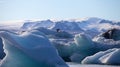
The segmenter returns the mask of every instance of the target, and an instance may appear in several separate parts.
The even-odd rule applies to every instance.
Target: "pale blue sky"
[[[0,0],[0,21],[18,20],[22,20],[39,19],[66,19],[77,18],[92,17],[96,17],[112,20],[120,20],[120,0]]]

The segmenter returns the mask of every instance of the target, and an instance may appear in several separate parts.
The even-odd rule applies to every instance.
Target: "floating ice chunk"
[[[52,43],[56,48],[57,49],[60,56],[67,62],[71,62],[70,57],[74,52],[76,48],[76,45],[73,43],[71,43],[71,44],[59,41],[54,41],[56,40],[52,41]],[[69,39],[69,41],[70,41],[70,40]]]
[[[91,56],[85,58],[82,62],[82,63],[91,64],[109,64],[116,65],[120,65],[120,61],[119,63],[120,59],[118,56],[120,56],[120,48],[119,50],[120,46],[119,34],[120,30],[114,29],[112,30],[111,30],[99,35],[93,39],[95,46],[95,47],[98,51],[102,51],[100,52],[99,52]],[[105,51],[106,50],[108,51]]]
[[[102,51],[95,54],[91,56],[86,57],[82,62],[84,64],[105,64],[116,65],[120,65],[120,57],[119,59],[120,55],[120,49],[114,48],[115,49],[110,49],[106,51]]]
[[[76,49],[72,55],[70,56],[72,57],[70,57],[73,62],[81,62],[85,57],[93,54],[96,53],[96,50],[94,50],[95,46],[91,39],[89,38],[90,37],[83,33],[80,34],[76,35],[74,39],[75,40],[76,48],[74,49]],[[79,59],[78,60],[78,58],[79,58]]]
[[[94,45],[91,39],[90,38],[90,37],[83,33],[76,35],[74,39],[77,46],[81,48],[80,49],[86,50],[87,49],[94,47]]]
[[[27,31],[29,32],[24,32],[18,35],[19,34],[15,34],[7,32],[0,32],[0,36],[1,36],[4,43],[4,47],[6,55],[4,59],[1,62],[1,66],[4,67],[68,67],[65,63],[59,56],[57,53],[57,52],[53,45],[51,45],[51,44],[47,38],[47,37],[44,36],[44,34],[38,31]]]
[[[101,63],[104,64],[116,65],[120,65],[120,49],[114,49],[114,51],[109,53],[108,53],[100,58]]]
[[[65,61],[80,62],[87,56],[92,55],[97,52],[97,51],[94,44],[89,36],[83,33],[77,35],[75,35],[74,42],[72,39],[72,41],[69,39],[67,40],[71,41],[67,43],[67,44],[63,42],[52,40],[53,46],[54,44],[57,49],[60,55]]]
[[[115,48],[120,48],[120,44],[119,35],[120,30],[118,30],[114,29],[116,30],[112,31],[111,30],[102,34],[99,35],[94,38],[93,39],[94,42],[96,46],[96,49],[105,50]],[[112,33],[111,34],[111,32],[112,32]]]

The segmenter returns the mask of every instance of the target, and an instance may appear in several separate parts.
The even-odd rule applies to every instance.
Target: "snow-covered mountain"
[[[54,23],[50,20],[45,20],[41,21],[33,21],[25,22],[22,27],[22,29],[27,29],[37,27],[43,27],[47,28],[51,27]]]
[[[56,22],[54,26],[51,27],[51,29],[56,30],[56,29],[60,29],[64,31],[73,32],[83,32],[83,31],[76,22],[64,21],[58,21],[60,22]]]
[[[90,18],[86,18],[81,20],[77,19],[71,20],[60,20],[56,21],[50,20],[34,21],[24,22],[23,26],[22,27],[22,28],[35,27],[44,27],[48,28],[53,27],[51,28],[59,26],[60,28],[60,26],[64,27],[64,26],[68,26],[70,30],[74,28],[77,29],[78,29],[78,26],[83,29],[90,28],[92,24],[93,25],[98,26],[98,25],[106,23],[104,24],[118,25],[120,25],[120,22],[112,21],[99,18],[92,17]],[[65,29],[67,28],[63,28]]]
[[[92,18],[86,18],[81,20],[77,19],[71,20],[60,20],[56,21],[48,20],[39,21],[29,22],[25,22],[21,28],[24,29],[29,29],[39,27],[43,27],[48,28],[55,31],[57,29],[61,29],[59,30],[66,31],[72,33],[78,33],[85,32],[91,36],[92,38],[97,35],[101,33],[106,31],[107,30],[118,27],[120,26],[120,22],[117,22],[103,19],[94,17],[90,17]]]

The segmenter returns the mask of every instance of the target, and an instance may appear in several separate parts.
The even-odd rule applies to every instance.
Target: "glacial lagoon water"
[[[66,63],[70,66],[68,67],[120,67],[120,65],[115,65],[117,66],[113,65],[103,65],[91,64],[82,64],[76,63],[68,62]]]

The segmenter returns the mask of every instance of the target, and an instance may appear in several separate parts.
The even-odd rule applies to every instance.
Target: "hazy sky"
[[[0,0],[0,21],[17,20],[21,20],[38,19],[60,19],[77,18],[92,17],[96,17],[112,20],[120,20],[120,0]]]

